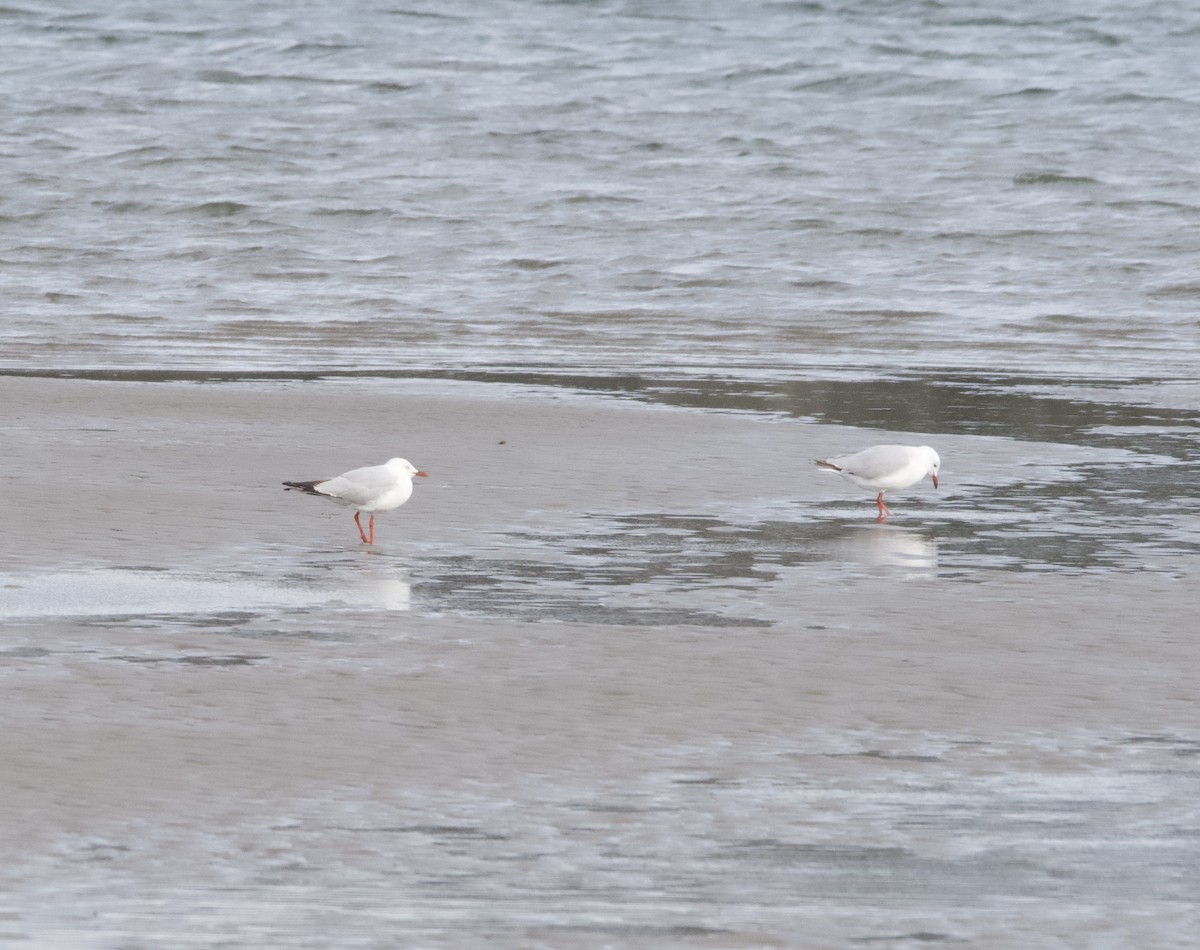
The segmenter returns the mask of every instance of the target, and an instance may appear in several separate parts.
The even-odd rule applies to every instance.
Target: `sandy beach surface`
[[[4,544],[0,552],[0,802],[0,945],[46,948],[357,947],[1184,947],[1197,921],[1199,726],[1193,672],[1200,668],[1193,552],[1156,550],[1135,570],[1054,566],[1048,545],[1095,543],[1109,530],[1070,501],[1079,462],[1109,463],[1118,451],[960,435],[941,437],[943,487],[918,486],[890,501],[895,518],[875,525],[870,497],[810,466],[812,458],[883,440],[880,433],[762,414],[685,409],[548,387],[443,380],[147,382],[5,377]],[[282,480],[321,477],[397,455],[429,471],[406,506],[378,518],[376,547],[361,545],[348,510],[281,490]],[[1032,479],[1056,487],[1062,517],[1019,519],[994,501]]]

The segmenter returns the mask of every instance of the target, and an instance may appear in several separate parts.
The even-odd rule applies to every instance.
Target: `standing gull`
[[[891,513],[883,501],[884,491],[907,488],[929,475],[936,490],[938,486],[938,472],[941,464],[939,454],[929,446],[877,445],[856,453],[824,460],[816,460],[817,466],[837,473],[862,488],[878,492],[876,500],[880,522]]]
[[[282,482],[286,490],[298,490],[314,496],[326,497],[338,504],[355,508],[356,512],[354,518],[363,543],[374,544],[374,519],[376,513],[391,510],[403,504],[411,497],[413,489],[412,479],[416,476],[426,477],[427,473],[419,470],[404,458],[393,458],[382,465],[357,468],[330,479],[298,482]],[[362,512],[370,513],[368,537],[359,519]]]

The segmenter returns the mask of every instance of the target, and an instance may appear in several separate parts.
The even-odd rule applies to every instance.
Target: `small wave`
[[[285,54],[313,54],[338,53],[348,51],[356,51],[360,47],[347,43],[325,42],[297,42],[283,48],[281,52]]]
[[[240,85],[266,83],[298,83],[334,86],[353,84],[347,80],[333,79],[309,75],[282,74],[253,74],[241,73],[230,70],[216,69],[214,70],[201,70],[196,75],[200,81],[217,84]]]
[[[1106,203],[1107,207],[1125,211],[1156,210],[1173,213],[1179,213],[1194,214],[1200,211],[1200,207],[1182,202],[1162,199],[1126,199]]]
[[[876,318],[884,321],[926,319],[944,317],[944,313],[933,311],[893,309],[842,309],[830,311],[836,315],[857,318]]]
[[[683,288],[718,288],[736,286],[736,281],[729,279],[699,278],[690,278],[677,282],[676,286]]]
[[[417,87],[416,83],[405,83],[390,81],[375,81],[364,84],[365,88],[375,92],[390,93],[407,92]]]
[[[1105,46],[1114,47],[1124,44],[1124,40],[1120,37],[1114,34],[1090,28],[1084,28],[1075,31],[1074,35],[1082,40]]]
[[[210,217],[226,217],[236,215],[250,210],[250,206],[239,202],[228,200],[206,202],[177,209],[177,213],[193,214]]]
[[[880,89],[897,78],[889,75],[872,75],[858,74],[826,77],[796,84],[791,87],[793,92],[826,93],[868,92]]]
[[[44,219],[49,216],[44,211],[36,211],[14,214],[0,214],[0,224],[12,224],[36,222]],[[1,263],[9,263],[4,259],[0,259]]]
[[[392,214],[388,209],[380,208],[368,208],[350,207],[342,208],[320,207],[313,210],[314,216],[372,217]]]
[[[453,15],[440,12],[435,12],[405,8],[398,8],[382,11],[384,15],[401,18],[453,21],[465,20],[470,19],[469,15]]]
[[[606,194],[588,193],[576,193],[565,198],[566,204],[601,204],[605,203],[624,204],[639,204],[639,199],[626,196]]]
[[[97,206],[110,213],[117,214],[143,214],[154,210],[153,206],[144,202],[134,201],[120,201],[122,202],[102,203],[96,202]]]
[[[1095,321],[1091,318],[1075,314],[1059,313],[1048,313],[1037,316],[1032,322],[1023,323],[1014,321],[1002,324],[1000,329],[1016,331],[1028,331],[1034,333],[1055,333],[1066,329],[1077,330],[1095,329]]]
[[[1150,290],[1148,296],[1158,299],[1169,298],[1185,298],[1200,297],[1200,283],[1187,283],[1168,285]]]
[[[770,65],[738,68],[724,72],[718,77],[722,81],[735,82],[743,80],[752,80],[762,78],[771,78],[801,74],[810,68],[810,64],[804,59],[794,59],[786,62]]]
[[[261,77],[248,75],[229,70],[219,69],[201,70],[196,76],[200,81],[212,83],[237,84],[253,83],[260,81]]]
[[[997,99],[1020,98],[1046,98],[1060,94],[1061,90],[1047,87],[1035,86],[1031,86],[1020,89],[1001,93],[991,98]]]
[[[1013,183],[1020,186],[1050,184],[1066,184],[1070,185],[1087,184],[1099,184],[1098,180],[1090,176],[1082,175],[1070,175],[1054,172],[1023,172],[1013,176]]]
[[[827,290],[842,290],[852,285],[842,281],[827,279],[813,278],[811,279],[800,279],[788,281],[788,286],[794,287],[800,289]]]
[[[515,258],[506,262],[511,266],[521,270],[526,270],[533,271],[550,269],[562,266],[563,262],[559,261],[524,258]]]

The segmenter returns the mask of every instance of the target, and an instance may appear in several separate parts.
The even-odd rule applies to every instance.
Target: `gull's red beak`
[[[423,477],[428,477],[428,472],[418,470],[415,474],[416,476]]]
[[[938,488],[938,479],[936,473],[931,473],[931,477],[933,482],[934,489]]]

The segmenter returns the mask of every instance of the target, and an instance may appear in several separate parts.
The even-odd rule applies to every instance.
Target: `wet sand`
[[[0,864],[0,940],[33,947],[428,947],[773,946],[1187,947],[1196,922],[1198,726],[1191,672],[1200,667],[1191,554],[1142,571],[1017,570],[1006,560],[988,564],[991,511],[978,502],[1011,481],[1029,444],[958,436],[941,438],[946,490],[916,489],[896,498],[890,525],[872,523],[870,499],[807,466],[812,456],[875,440],[878,434],[752,415],[664,408],[543,388],[425,381],[166,384],[0,378],[8,439],[0,578],[0,761],[6,830]],[[375,551],[362,547],[346,510],[280,491],[282,479],[323,476],[396,453],[431,471],[408,505],[379,519]],[[1079,456],[1077,447],[1040,446],[1049,479]]]

